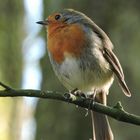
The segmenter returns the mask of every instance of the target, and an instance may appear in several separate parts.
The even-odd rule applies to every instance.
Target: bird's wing
[[[119,82],[119,84],[125,95],[129,97],[131,96],[131,93],[125,82],[124,77],[123,71],[118,59],[117,58],[113,52],[111,51],[113,50],[109,50],[105,47],[104,46],[102,53],[103,51],[103,55],[108,62],[111,66],[111,68],[117,77]]]
[[[113,46],[109,38],[102,29],[97,26],[93,21],[92,24],[90,20],[88,23],[88,26],[90,26],[94,32],[95,33],[96,33],[98,37],[102,40],[103,47],[101,49],[103,55],[107,61],[110,65],[113,72],[114,72],[118,79],[119,83],[120,86],[125,95],[129,97],[131,96],[131,93],[127,86],[125,82],[124,77],[123,71],[119,61],[115,54],[114,54],[112,50],[113,48]]]

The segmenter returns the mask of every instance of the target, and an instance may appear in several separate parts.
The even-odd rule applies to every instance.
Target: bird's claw
[[[73,89],[75,90],[70,91],[70,93],[78,97],[87,98],[88,98],[85,93],[82,92],[76,88],[77,89]]]

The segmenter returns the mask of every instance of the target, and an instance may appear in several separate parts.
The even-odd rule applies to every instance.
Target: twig
[[[1,82],[0,81],[0,86],[1,86],[6,90],[14,90],[12,88],[8,86]]]

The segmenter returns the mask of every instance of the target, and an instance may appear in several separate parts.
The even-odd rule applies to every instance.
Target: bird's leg
[[[97,94],[97,90],[95,88],[93,92],[90,96],[89,94],[89,97],[90,99],[95,100],[96,94]]]
[[[93,93],[86,98],[90,99],[90,102],[88,108],[87,107],[86,112],[85,116],[88,116],[91,104],[94,102],[97,91],[96,93],[96,88]]]

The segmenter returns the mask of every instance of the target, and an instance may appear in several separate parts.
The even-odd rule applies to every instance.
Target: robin
[[[112,84],[114,79],[114,74],[117,78],[120,86],[124,94],[130,98],[131,94],[125,82],[124,77],[123,71],[118,59],[111,49],[113,49],[113,45],[109,38],[104,31],[100,28],[88,17],[84,14],[80,12],[76,11],[72,9],[64,9],[64,10],[51,14],[46,20],[37,22],[37,23],[45,26],[47,31],[47,46],[50,59],[53,69],[56,75],[65,87],[69,90],[78,89],[86,95],[92,95],[96,101],[106,105],[106,96],[108,95],[109,89]],[[106,116],[96,112],[92,111],[93,133],[93,139],[100,140],[114,140],[113,134]]]

